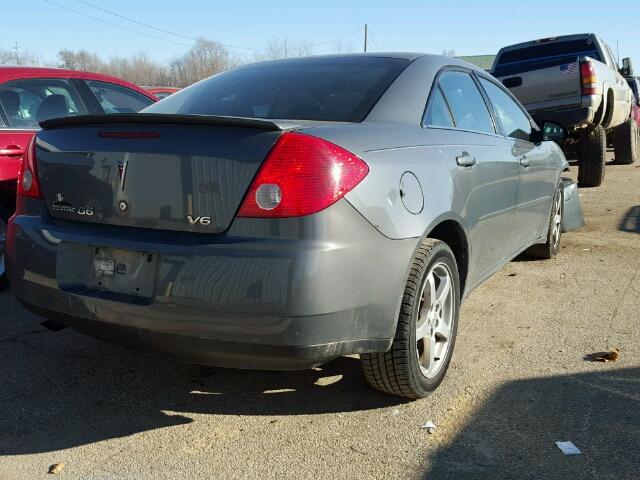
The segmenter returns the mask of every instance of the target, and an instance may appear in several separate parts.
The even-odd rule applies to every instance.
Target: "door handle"
[[[0,150],[0,155],[9,157],[22,156],[24,153],[24,148],[21,147],[17,145],[8,145]]]
[[[456,161],[457,165],[465,167],[470,167],[474,165],[475,165],[476,161],[475,157],[471,157],[466,151],[463,151],[461,155],[456,157]]]
[[[521,165],[526,168],[530,166],[530,161],[527,157],[526,155],[522,155],[519,160]]]

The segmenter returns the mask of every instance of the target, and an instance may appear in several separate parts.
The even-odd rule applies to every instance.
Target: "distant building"
[[[471,56],[457,56],[456,58],[466,61],[474,65],[487,71],[491,70],[493,63],[497,55],[473,55]]]

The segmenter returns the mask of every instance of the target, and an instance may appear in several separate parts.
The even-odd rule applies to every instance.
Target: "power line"
[[[355,30],[346,34],[345,34],[333,39],[321,42],[316,43],[312,43],[311,46],[319,46],[335,42],[360,32],[362,31],[364,27],[360,27]]]
[[[49,4],[76,14],[110,26],[158,40],[186,47],[190,47],[191,45],[154,35],[111,22],[103,19],[60,4],[52,0],[41,0]],[[192,37],[157,27],[125,16],[113,11],[109,10],[85,0],[77,0],[78,2],[108,14],[150,29],[187,40],[196,41],[197,39]],[[364,27],[360,27],[352,31],[332,39],[320,42],[314,42],[309,45],[312,47],[321,46],[339,41],[362,31]],[[216,42],[225,47],[246,50],[257,52],[265,51],[268,49],[259,49]]]
[[[132,32],[151,38],[162,41],[186,47],[190,47],[191,45],[163,38],[133,29],[116,24],[94,16],[86,14],[77,10],[62,5],[55,2],[51,0],[41,0],[47,3],[52,5],[74,13],[76,14],[113,27]]]
[[[194,38],[184,35],[153,26],[125,16],[101,7],[84,0],[77,0],[77,1],[95,9],[96,9],[111,15],[148,28],[164,33],[174,36],[189,40],[196,40]]]
[[[148,24],[117,13],[84,0],[76,0],[79,2],[93,8],[108,14],[153,30],[174,36],[189,40],[196,41],[196,38],[177,33]],[[246,50],[258,50],[253,48],[235,45],[225,44],[218,42],[221,45],[225,47]]]

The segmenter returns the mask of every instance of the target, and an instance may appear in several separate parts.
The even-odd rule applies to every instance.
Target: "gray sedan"
[[[11,290],[24,306],[50,320],[48,326],[70,326],[89,335],[197,363],[236,368],[305,369],[346,354],[360,354],[366,379],[376,389],[411,398],[424,397],[441,383],[453,353],[461,300],[506,263],[522,252],[548,259],[557,255],[560,242],[563,200],[560,175],[567,163],[557,144],[545,138],[544,130],[561,137],[567,131],[556,125],[536,126],[514,97],[489,75],[467,63],[447,57],[417,54],[369,54],[299,58],[248,65],[208,78],[147,108],[140,114],[76,117],[48,120],[23,158],[16,213],[9,224],[6,261]]]

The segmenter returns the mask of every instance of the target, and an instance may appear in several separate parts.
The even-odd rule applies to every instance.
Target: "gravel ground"
[[[52,478],[46,473],[51,463],[64,462],[63,479],[405,478],[519,478],[544,479],[640,478],[640,310],[640,192],[640,166],[611,166],[604,187],[580,190],[588,226],[563,236],[561,255],[553,261],[515,260],[473,293],[462,308],[459,337],[451,368],[442,386],[427,399],[410,403],[374,392],[364,384],[356,358],[344,357],[316,370],[290,373],[236,371],[179,364],[96,341],[68,329],[54,333],[41,328],[36,317],[24,311],[5,291],[0,296],[0,480]],[[620,361],[606,364],[584,362],[584,354],[613,347],[621,348]],[[570,440],[582,450],[581,456],[564,456],[554,442]],[[439,426],[432,436],[419,427],[430,419]]]

